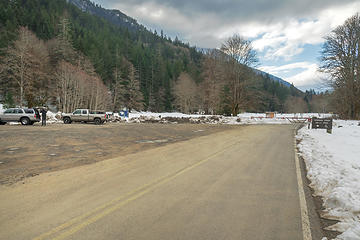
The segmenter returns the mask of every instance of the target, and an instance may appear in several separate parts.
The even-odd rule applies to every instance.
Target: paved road
[[[300,207],[294,159],[293,132],[291,126],[248,126],[225,131],[144,151],[119,158],[51,173],[45,173],[30,179],[24,184],[19,183],[10,187],[0,186],[0,239],[124,239],[240,239],[293,240],[302,239]]]

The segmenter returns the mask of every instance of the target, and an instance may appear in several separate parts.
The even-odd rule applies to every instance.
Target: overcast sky
[[[354,0],[220,0],[95,0],[95,2],[108,9],[118,9],[150,29],[163,30],[165,34],[173,38],[177,36],[182,40],[198,47],[207,48],[219,48],[224,40],[235,33],[243,36],[253,41],[253,46],[258,54],[260,62],[259,69],[263,70],[286,80],[303,90],[314,88],[318,91],[322,90],[324,77],[317,72],[321,48],[324,41],[323,37],[330,33],[336,27],[343,24],[345,20],[360,11],[360,0]]]

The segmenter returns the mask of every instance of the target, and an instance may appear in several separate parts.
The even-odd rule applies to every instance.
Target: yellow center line
[[[56,227],[50,231],[43,234],[33,239],[34,240],[42,240],[49,236],[54,234],[64,229],[69,227],[74,224],[96,213],[97,212],[102,210],[116,203],[121,200],[134,194],[137,192],[147,188],[152,185],[159,181],[160,181],[164,178],[169,177],[167,176],[166,176],[155,181],[144,185],[132,191],[131,191],[124,195],[110,201],[84,214],[74,218],[67,222],[63,224]]]
[[[109,208],[90,218],[81,223],[65,232],[54,238],[52,239],[55,240],[61,240],[66,238],[72,235],[87,226],[112,213],[128,203],[129,203],[139,198],[147,193],[164,184],[170,181],[180,175],[208,161],[210,158],[201,161],[197,163],[196,164],[184,169],[174,175],[164,179],[161,181],[144,190],[129,198],[122,201],[110,208]]]
[[[156,188],[170,181],[178,176],[183,174],[200,165],[208,161],[212,158],[224,152],[238,143],[238,141],[221,150],[194,164],[184,168],[178,171],[174,174],[170,174],[160,178],[150,183],[144,185],[126,194],[100,206],[91,211],[79,216],[74,218],[67,222],[33,239],[34,240],[42,240],[63,230],[77,224],[77,225],[64,232],[56,237],[51,239],[58,240],[64,239],[72,235],[80,230],[85,227],[95,222],[104,217],[117,210],[128,203],[137,199]]]

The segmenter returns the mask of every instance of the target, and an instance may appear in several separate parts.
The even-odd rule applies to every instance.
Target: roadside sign
[[[332,127],[333,119],[331,118],[319,118],[313,117],[312,120],[312,129],[327,129],[328,134],[329,133],[332,133]]]

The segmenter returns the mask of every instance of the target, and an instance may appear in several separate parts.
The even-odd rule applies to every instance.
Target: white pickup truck
[[[106,113],[103,111],[95,111],[87,109],[77,109],[72,113],[66,114],[62,114],[62,119],[65,124],[70,124],[73,122],[93,122],[97,125],[104,123],[106,119]]]

